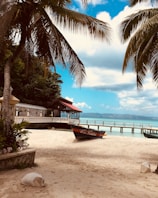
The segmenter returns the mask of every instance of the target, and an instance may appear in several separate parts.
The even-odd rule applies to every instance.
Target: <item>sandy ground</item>
[[[30,134],[29,141],[30,147],[36,149],[36,156],[35,161],[38,166],[21,170],[16,169],[7,171],[0,171],[0,198],[81,198],[143,198],[158,198],[158,175],[153,172],[155,170],[158,163],[158,140],[142,138],[106,136],[102,139],[98,139],[86,141],[76,141],[73,133],[69,131],[60,131],[49,129],[51,130],[29,130],[33,133]],[[21,185],[20,180],[25,174],[31,172],[36,172],[42,174],[46,183],[46,187],[30,187]],[[141,164],[146,161],[150,162],[152,172],[149,173],[140,173]]]

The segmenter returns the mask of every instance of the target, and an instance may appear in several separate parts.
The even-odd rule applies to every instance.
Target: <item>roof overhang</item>
[[[66,108],[67,106],[67,111],[81,112],[83,111],[73,105],[69,103],[61,101],[61,104],[65,106]]]

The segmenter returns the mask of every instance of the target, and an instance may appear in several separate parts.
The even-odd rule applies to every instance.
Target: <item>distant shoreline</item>
[[[103,113],[81,113],[80,116],[80,118],[95,118],[100,119],[98,118],[103,119],[103,118],[108,119],[118,119],[133,120],[145,120],[158,121],[158,117],[144,116],[138,115],[122,114],[112,114],[108,113],[110,114],[106,113],[102,114]]]

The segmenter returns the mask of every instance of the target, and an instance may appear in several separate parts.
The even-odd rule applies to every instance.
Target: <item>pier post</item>
[[[120,132],[123,133],[123,127],[120,127]]]
[[[110,132],[112,132],[112,127],[110,127]]]
[[[134,127],[131,129],[132,133],[134,133]]]

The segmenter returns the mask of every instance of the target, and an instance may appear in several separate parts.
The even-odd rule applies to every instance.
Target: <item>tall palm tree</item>
[[[122,40],[124,42],[128,40],[130,38],[126,51],[124,58],[123,67],[123,73],[125,70],[130,60],[134,61],[133,62],[134,69],[136,73],[136,77],[137,87],[141,89],[143,85],[143,81],[148,71],[150,70],[153,77],[153,79],[156,83],[158,86],[158,60],[157,56],[158,42],[158,8],[150,8],[152,9],[147,9],[141,10],[136,13],[132,14],[125,19],[121,24]],[[137,2],[135,1],[131,1],[132,3]]]
[[[10,89],[10,70],[15,60],[24,47],[28,51],[30,51],[40,58],[44,57],[50,65],[55,66],[55,62],[60,62],[76,77],[76,81],[81,85],[82,81],[85,76],[85,69],[83,64],[57,27],[52,21],[49,16],[50,11],[54,18],[58,23],[63,25],[71,30],[87,29],[91,35],[95,37],[104,39],[109,40],[109,35],[110,29],[108,24],[91,17],[71,10],[67,8],[67,5],[73,1],[69,0],[0,0],[0,22],[1,26],[0,37],[0,50],[7,51],[10,41],[13,44],[19,34],[19,42],[15,52],[14,52],[6,59],[4,71],[4,88],[3,92],[2,115],[3,120],[4,124],[4,128],[5,134],[11,134],[11,122],[12,122],[9,109]],[[82,0],[83,4],[86,4],[87,0]]]

